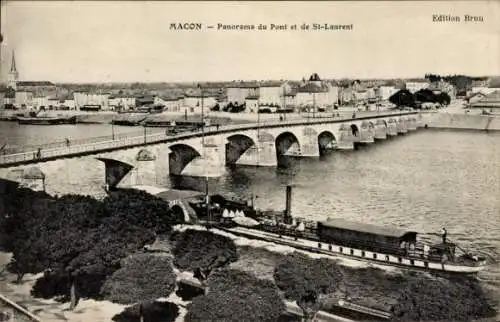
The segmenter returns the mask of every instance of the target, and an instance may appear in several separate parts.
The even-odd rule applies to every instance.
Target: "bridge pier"
[[[241,156],[236,163],[237,165],[258,166],[268,167],[271,166],[277,166],[276,149],[275,143],[273,142],[257,142],[257,145],[252,146],[246,151]]]
[[[387,135],[390,137],[396,136],[398,135],[398,131],[397,124],[395,119],[390,119],[388,122],[387,131]]]
[[[359,142],[362,143],[374,143],[374,137],[375,133],[374,132],[374,128],[372,123],[369,123],[363,122],[360,132],[360,138]]]
[[[417,129],[417,122],[416,118],[412,117],[408,119],[407,126],[408,131],[413,131]]]
[[[140,185],[155,186],[158,184],[156,178],[156,157],[150,150],[146,149],[141,149],[136,156],[136,166],[132,175],[134,177],[131,181],[135,183],[135,185]]]
[[[180,174],[183,175],[197,177],[218,177],[222,176],[225,172],[225,164],[226,166],[225,157],[225,145],[223,149],[220,145],[213,142],[206,142],[202,148],[201,155],[195,158],[189,163],[185,167]],[[172,173],[173,175],[178,174],[176,173]]]
[[[300,142],[300,148],[299,157],[320,157],[320,154],[318,140],[318,132],[311,128],[304,128]]]
[[[339,138],[337,146],[337,149],[342,150],[353,150],[354,148],[354,143],[355,139],[351,129],[348,127],[341,126],[339,130]]]
[[[406,134],[408,132],[407,123],[403,118],[399,118],[397,122],[397,133],[402,134]]]
[[[374,138],[378,140],[383,140],[387,139],[387,128],[386,124],[382,121],[383,122],[377,122],[376,126],[375,124],[374,134]]]

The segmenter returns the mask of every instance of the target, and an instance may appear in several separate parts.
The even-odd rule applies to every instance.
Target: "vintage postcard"
[[[500,1],[37,1],[1,0],[0,37],[0,321],[384,321],[498,321],[500,314],[500,17]]]

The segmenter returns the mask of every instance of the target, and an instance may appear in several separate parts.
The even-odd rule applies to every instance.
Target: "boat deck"
[[[266,241],[280,244],[308,251],[329,255],[346,257],[359,260],[373,262],[377,264],[402,267],[415,270],[427,270],[444,272],[449,273],[470,274],[474,274],[484,269],[485,265],[468,265],[450,262],[443,263],[427,258],[423,258],[411,256],[405,256],[390,254],[386,252],[367,251],[358,247],[341,246],[322,242],[317,239],[309,239],[304,235],[300,236],[296,235],[281,234],[261,229],[255,229],[243,227],[236,227],[232,228],[222,228],[226,231],[243,237],[260,239]]]

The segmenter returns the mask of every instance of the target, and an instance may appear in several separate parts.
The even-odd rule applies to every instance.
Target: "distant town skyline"
[[[422,77],[428,73],[452,75],[489,76],[500,75],[500,2],[490,1],[465,2],[461,1],[426,2],[298,2],[117,2],[48,2],[10,1],[2,3],[2,81],[6,80],[10,65],[12,50],[16,52],[16,62],[21,81],[35,81],[46,80],[58,83],[205,82],[241,80],[288,79],[298,80],[315,72],[323,78],[393,79]],[[217,31],[217,24],[287,24],[287,30],[273,31]],[[305,23],[353,25],[353,30],[331,31],[301,31],[300,25]],[[433,15],[482,16],[483,22],[433,22]],[[171,23],[198,22],[204,25],[215,25],[214,29],[204,29],[200,31],[172,30]],[[294,23],[299,26],[297,31],[289,30]]]

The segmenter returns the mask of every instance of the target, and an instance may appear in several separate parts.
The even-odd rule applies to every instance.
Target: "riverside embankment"
[[[500,131],[500,116],[484,115],[443,113],[434,113],[428,115],[425,122],[428,128],[437,129],[463,130],[482,131]]]

